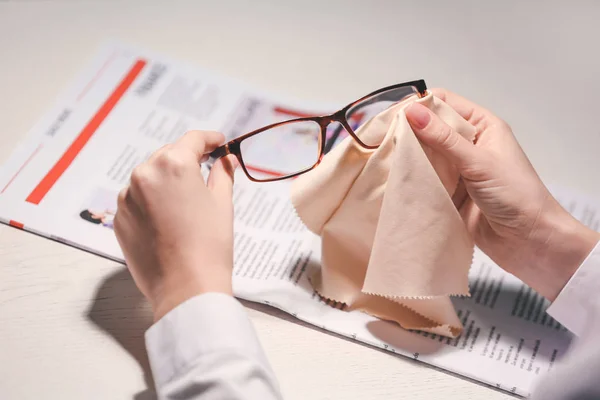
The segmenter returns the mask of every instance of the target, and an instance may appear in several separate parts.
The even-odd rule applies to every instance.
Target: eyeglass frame
[[[255,130],[233,139],[218,147],[209,154],[209,162],[212,164],[220,158],[230,155],[235,155],[245,174],[251,181],[264,183],[278,181],[292,178],[308,172],[318,166],[326,152],[327,127],[333,122],[339,123],[353,138],[361,147],[371,150],[379,147],[379,145],[371,146],[367,145],[358,138],[358,136],[350,126],[347,120],[346,115],[349,109],[367,99],[378,94],[403,87],[414,87],[417,91],[418,98],[424,97],[427,93],[427,89],[425,80],[421,79],[393,85],[382,88],[370,93],[347,105],[341,109],[329,115],[296,118],[271,124]],[[300,171],[285,176],[263,179],[257,179],[251,176],[247,169],[241,153],[240,145],[242,141],[270,129],[287,124],[294,123],[308,121],[316,122],[320,127],[320,145],[319,156],[316,162],[310,167]],[[332,138],[331,146],[341,131],[337,129]]]

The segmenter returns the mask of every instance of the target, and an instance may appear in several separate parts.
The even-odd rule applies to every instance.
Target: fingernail
[[[430,113],[428,109],[420,104],[416,103],[412,103],[406,110],[406,115],[409,122],[412,126],[418,129],[422,129],[426,127],[429,123],[431,119]]]

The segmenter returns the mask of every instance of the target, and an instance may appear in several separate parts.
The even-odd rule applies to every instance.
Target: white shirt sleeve
[[[577,335],[570,348],[557,365],[538,384],[532,396],[532,400],[565,400],[600,399],[600,381],[597,376],[600,369],[600,342],[598,338],[600,334],[600,242],[582,264],[547,311],[554,318],[568,329]]]
[[[146,345],[157,392],[159,399],[176,399],[180,400],[197,399],[207,400],[226,399],[259,399],[269,400],[282,398],[276,379],[264,354],[252,325],[243,307],[236,299],[221,293],[207,293],[190,299],[173,309],[149,329],[146,333]]]
[[[576,335],[580,337],[586,329],[586,325],[592,320],[592,316],[596,316],[600,311],[600,241],[584,261],[547,310],[547,313]]]

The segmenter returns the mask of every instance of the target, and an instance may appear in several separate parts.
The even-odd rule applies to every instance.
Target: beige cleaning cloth
[[[308,228],[322,238],[322,266],[311,278],[312,285],[322,297],[345,304],[348,310],[358,309],[383,319],[395,321],[405,328],[426,331],[450,337],[459,336],[463,327],[450,300],[451,295],[469,295],[468,271],[472,261],[474,245],[463,221],[451,198],[457,187],[459,175],[455,167],[442,156],[419,142],[407,121],[404,111],[407,105],[416,101],[426,106],[464,137],[473,142],[476,130],[449,106],[430,93],[422,98],[412,97],[394,105],[369,121],[358,130],[357,135],[372,143],[379,139],[382,144],[375,150],[365,150],[352,137],[348,137],[325,156],[318,167],[296,179],[292,186],[292,201],[299,216]]]

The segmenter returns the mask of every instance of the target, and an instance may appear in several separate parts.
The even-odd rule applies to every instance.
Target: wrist
[[[532,237],[534,244],[534,252],[529,263],[524,281],[539,293],[551,301],[553,301],[597,244],[600,239],[600,233],[594,231],[577,220],[563,208],[554,199],[548,211],[541,215],[535,237]]]
[[[216,268],[209,277],[202,277],[197,274],[191,274],[189,275],[181,273],[164,277],[163,281],[151,300],[150,301],[152,306],[155,322],[182,303],[194,297],[207,293],[222,293],[233,297],[231,274],[218,274]]]

